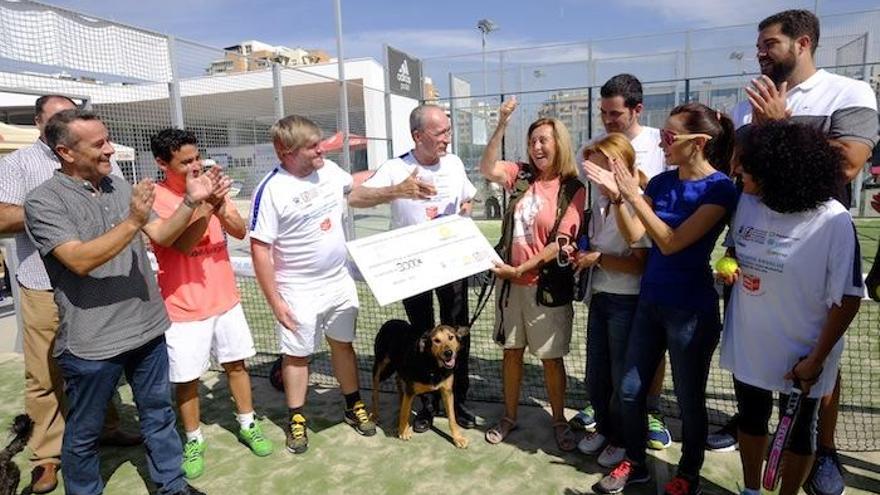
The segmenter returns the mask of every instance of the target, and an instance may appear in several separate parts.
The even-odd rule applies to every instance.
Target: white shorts
[[[314,353],[320,346],[324,336],[340,342],[350,343],[354,341],[358,306],[357,290],[354,281],[348,276],[343,280],[335,281],[319,287],[309,288],[279,286],[278,291],[293,313],[297,326],[294,332],[276,322],[276,329],[278,333],[281,353],[296,357],[307,357]]]
[[[252,336],[240,302],[224,313],[203,320],[190,322],[173,322],[165,334],[169,360],[169,371],[170,381],[174,383],[186,383],[197,379],[209,369],[211,356],[221,364],[242,360],[254,356],[256,352]]]

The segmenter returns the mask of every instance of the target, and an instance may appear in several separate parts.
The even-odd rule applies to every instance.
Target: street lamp
[[[499,29],[499,26],[492,20],[484,18],[479,20],[477,24],[477,29],[481,31],[482,49],[483,84],[484,94],[485,96],[488,92],[488,81],[486,59],[486,36],[490,33]]]
[[[744,52],[742,51],[732,51],[729,55],[729,60],[737,60],[738,68],[738,75],[742,75],[744,72],[743,68],[743,64]]]

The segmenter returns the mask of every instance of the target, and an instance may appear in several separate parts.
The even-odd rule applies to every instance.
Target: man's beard
[[[797,64],[795,55],[794,55],[793,51],[788,53],[790,56],[783,60],[773,62],[768,73],[763,73],[766,75],[778,86],[783,82],[787,80],[793,72]]]

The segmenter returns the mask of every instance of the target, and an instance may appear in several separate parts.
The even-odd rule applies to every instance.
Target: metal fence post
[[[175,53],[176,39],[174,36],[168,36],[167,40],[169,53],[169,60],[171,75],[171,80],[168,84],[169,92],[169,99],[171,122],[171,126],[181,129],[185,129],[183,114],[179,80],[177,57]]]
[[[283,88],[281,68],[280,64],[275,61],[272,65],[273,88],[274,106],[274,114],[276,121],[282,119],[285,115],[283,95]]]
[[[459,155],[459,138],[458,125],[456,111],[456,98],[454,81],[455,79],[453,72],[449,72],[449,90],[450,94],[449,98],[450,116],[452,127],[453,138],[452,142],[453,154]]]

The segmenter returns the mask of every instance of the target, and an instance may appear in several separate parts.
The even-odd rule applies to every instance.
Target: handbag
[[[575,293],[574,268],[570,263],[563,266],[556,262],[552,261],[541,266],[538,278],[536,296],[536,300],[539,305],[550,307],[557,307],[569,304],[573,301]],[[548,237],[548,242],[554,242],[562,219],[568,207],[576,194],[583,186],[577,178],[569,178],[561,185],[557,202],[557,209],[555,222]],[[581,224],[577,227],[580,231]],[[577,239],[578,233],[573,238]]]

